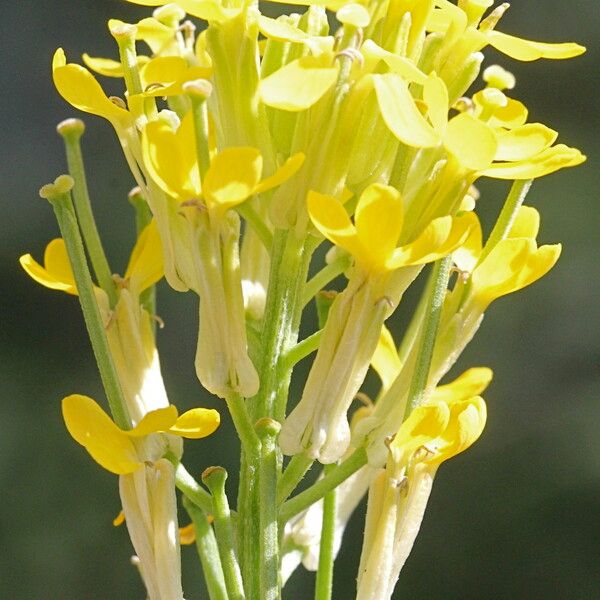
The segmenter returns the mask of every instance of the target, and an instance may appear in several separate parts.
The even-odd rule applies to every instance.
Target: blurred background
[[[482,439],[466,453],[444,465],[439,472],[422,530],[396,590],[395,598],[462,600],[540,598],[579,600],[600,598],[600,343],[599,230],[600,90],[598,84],[600,14],[596,0],[515,2],[501,23],[505,32],[545,41],[576,41],[588,46],[588,54],[570,61],[520,64],[503,57],[498,61],[518,76],[515,94],[530,106],[530,118],[560,130],[562,142],[581,148],[590,158],[584,166],[536,181],[527,202],[542,210],[541,242],[563,242],[563,257],[550,275],[527,290],[496,302],[454,373],[470,366],[490,365],[496,376],[486,395],[490,419]],[[143,589],[130,562],[131,548],[124,528],[113,528],[111,521],[119,509],[116,477],[100,469],[66,433],[59,411],[60,399],[73,391],[103,397],[76,299],[35,285],[19,268],[17,258],[28,251],[40,260],[46,243],[58,234],[51,208],[36,195],[40,186],[66,170],[62,144],[54,129],[57,122],[76,113],[58,97],[51,83],[50,60],[55,47],[63,45],[70,60],[79,61],[80,53],[116,57],[105,23],[111,17],[134,21],[149,13],[119,0],[22,0],[1,3],[0,171],[0,490],[0,597],[18,600],[61,598],[67,600],[143,599]],[[83,143],[95,212],[113,270],[123,272],[133,240],[133,216],[125,199],[132,182],[109,124],[96,118],[84,117],[88,127]],[[224,408],[200,392],[193,370],[197,310],[194,296],[171,293],[163,282],[159,290],[159,311],[167,326],[158,334],[164,375],[171,400],[182,409],[200,404]],[[222,464],[232,472],[229,489],[234,490],[237,459],[228,417],[218,435],[187,446],[185,463],[196,476],[210,464]],[[334,598],[353,598],[365,509],[362,505],[350,524],[335,570]],[[186,599],[204,598],[194,548],[183,548]],[[507,186],[485,184],[481,204],[488,225],[499,210]],[[285,598],[302,600],[312,597],[313,576],[300,569],[286,587]],[[487,65],[497,58],[488,52]]]

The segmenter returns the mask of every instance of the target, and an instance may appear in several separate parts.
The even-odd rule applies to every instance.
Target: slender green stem
[[[74,181],[73,199],[80,229],[96,278],[101,288],[106,292],[111,308],[116,304],[117,296],[111,270],[108,263],[97,228],[92,210],[81,149],[80,141],[85,129],[84,123],[77,119],[69,119],[58,124],[57,130],[64,141],[69,172]]]
[[[213,503],[211,495],[201,486],[172,453],[168,453],[164,456],[175,466],[175,482],[176,486],[188,500],[208,514],[212,514],[213,510]]]
[[[330,283],[334,279],[346,270],[351,265],[352,259],[349,255],[344,255],[339,257],[326,266],[317,273],[305,284],[302,296],[302,305],[306,306],[318,292]]]
[[[252,200],[251,199],[236,207],[236,210],[252,228],[268,252],[270,252],[273,244],[273,235],[269,228],[261,216],[255,209],[252,204]]]
[[[359,447],[351,456],[331,470],[331,471],[313,485],[304,491],[288,500],[280,507],[279,515],[280,523],[284,523],[325,496],[330,491],[339,485],[363,466],[367,463],[367,454],[365,448]]]
[[[129,429],[131,424],[119,379],[112,358],[102,318],[100,314],[80,232],[70,194],[73,182],[69,176],[60,176],[54,183],[44,186],[40,191],[40,195],[51,202],[64,240],[72,269],[85,322],[111,412],[116,424],[123,429]]]
[[[183,501],[183,505],[194,525],[196,540],[196,547],[200,560],[210,600],[226,600],[228,599],[222,567],[219,556],[218,547],[213,529],[209,522],[206,514],[201,510],[190,500],[184,496]]]
[[[240,569],[235,551],[234,536],[231,515],[225,489],[225,483],[228,473],[221,467],[210,467],[204,471],[202,478],[212,494],[214,510],[214,524],[227,592],[228,600],[242,600],[246,598]]]
[[[323,334],[323,330],[321,329],[303,340],[291,348],[283,357],[284,364],[286,369],[290,370],[299,362],[307,356],[318,349]]]
[[[226,402],[237,432],[245,452],[250,457],[258,457],[261,443],[250,419],[245,400],[239,394],[233,393],[225,398]]]
[[[316,576],[315,595],[315,600],[331,600],[332,594],[334,557],[334,540],[336,516],[337,504],[337,490],[335,487],[325,495],[323,501],[323,510],[321,536],[320,544],[318,568]],[[333,465],[327,465],[324,469],[325,476],[336,467]]]
[[[302,453],[293,456],[283,473],[278,483],[277,496],[278,505],[284,503],[296,488],[306,473],[314,463],[314,459],[310,458],[306,453]]]
[[[197,159],[201,180],[203,181],[210,166],[210,159],[208,139],[208,115],[206,102],[208,97],[212,91],[212,86],[209,81],[200,80],[187,82],[184,86],[184,90],[190,99],[192,106],[192,112],[194,120]]]
[[[263,418],[258,421],[256,428],[261,441],[261,452],[259,478],[259,489],[260,499],[259,508],[261,569],[260,584],[260,600],[278,600],[280,596],[279,575],[279,551],[278,528],[277,480],[278,474],[276,439],[281,427],[279,423],[269,418]]]
[[[417,407],[421,405],[424,399],[436,339],[444,300],[447,290],[452,260],[450,255],[436,262],[432,272],[431,286],[421,334],[415,368],[410,386],[407,405],[405,413],[405,419]]]
[[[534,180],[518,180],[514,181],[500,214],[488,238],[478,262],[481,263],[498,243],[505,238],[513,224],[520,206],[522,205]]]

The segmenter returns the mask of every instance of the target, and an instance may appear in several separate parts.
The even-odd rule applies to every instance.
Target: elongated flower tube
[[[236,392],[248,398],[258,391],[258,375],[248,355],[239,256],[240,219],[231,209],[253,196],[276,186],[293,174],[303,161],[301,156],[292,157],[273,176],[262,179],[262,158],[258,150],[251,148],[228,148],[215,155],[202,180],[196,152],[193,115],[189,112],[175,132],[166,121],[151,122],[146,127],[143,140],[145,162],[155,181],[168,194],[179,202],[190,235],[189,250],[192,256],[181,257],[186,262],[179,271],[184,282],[200,296],[200,309],[198,343],[195,365],[200,382],[211,392],[223,397]]]
[[[334,198],[314,193],[308,196],[309,213],[314,224],[323,235],[352,254],[356,262],[346,289],[334,301],[325,327],[321,344],[307,380],[301,400],[286,419],[280,434],[280,444],[285,454],[293,454],[306,450],[310,455],[324,463],[334,462],[347,450],[350,434],[346,413],[364,378],[378,341],[383,323],[396,306],[404,291],[417,275],[421,266],[449,253],[463,242],[470,228],[471,216],[443,217],[434,221],[412,242],[396,247],[403,229],[403,209],[400,194],[392,187],[374,184],[362,194],[358,203],[353,224],[341,203]]]
[[[152,222],[140,235],[132,253],[124,278],[120,280],[119,298],[113,312],[109,308],[107,296],[100,288],[95,288],[96,297],[105,326],[110,349],[123,391],[129,414],[134,424],[140,421],[148,411],[166,407],[169,403],[162,379],[158,354],[155,344],[150,315],[140,306],[139,295],[163,277],[162,251],[156,223]],[[76,286],[63,239],[58,238],[49,242],[44,255],[44,266],[40,265],[28,254],[21,257],[20,262],[28,274],[39,283],[49,288],[77,294]]]
[[[197,408],[178,416],[176,408],[172,405],[148,412],[132,430],[126,431],[119,429],[103,410],[88,396],[72,395],[64,399],[62,405],[63,415],[67,428],[74,439],[85,447],[95,461],[109,471],[119,475],[119,486],[123,510],[131,539],[139,559],[140,569],[150,600],[182,600],[178,529],[173,464],[162,457],[168,450],[181,457],[181,437],[197,439],[211,435],[219,425],[219,414],[213,410]]]
[[[465,450],[476,441],[483,431],[486,419],[486,405],[480,397],[465,398],[455,397],[444,400],[438,400],[414,410],[398,431],[390,445],[386,469],[371,485],[367,510],[365,534],[357,583],[357,600],[386,600],[390,598],[401,570],[411,550],[422,521],[436,472],[442,462]]]

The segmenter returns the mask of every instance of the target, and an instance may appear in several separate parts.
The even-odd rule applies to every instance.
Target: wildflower
[[[86,448],[95,461],[111,472],[119,475],[119,486],[124,515],[131,539],[138,556],[140,569],[150,600],[177,599],[184,600],[181,586],[179,538],[173,464],[162,457],[169,451],[181,457],[181,444],[178,438],[198,439],[210,435],[220,425],[217,411],[199,408],[193,409],[179,416],[175,407],[171,406],[148,412],[134,428],[128,431],[120,430],[103,410],[88,396],[72,395],[63,399],[62,408],[67,429],[74,439]]]
[[[467,449],[482,433],[486,419],[486,405],[480,397],[463,398],[455,396],[446,400],[437,400],[415,409],[403,424],[390,444],[386,470],[377,477],[370,487],[363,547],[358,575],[357,600],[384,600],[390,598],[401,570],[411,550],[423,517],[437,469],[442,462]]]
[[[397,304],[404,291],[419,272],[420,266],[452,251],[465,239],[470,227],[471,215],[441,217],[432,222],[416,239],[397,247],[403,232],[403,209],[400,194],[392,187],[374,184],[363,192],[357,206],[354,226],[342,204],[334,198],[314,193],[308,196],[309,213],[314,224],[323,235],[353,255],[355,263],[347,288],[337,296],[330,310],[323,337],[300,401],[287,418],[280,433],[280,444],[284,453],[293,454],[304,450],[324,463],[336,461],[348,447],[350,435],[346,413],[365,376],[385,319]]]
[[[295,172],[302,163],[302,155],[291,157],[273,176],[262,179],[262,155],[254,148],[228,148],[214,155],[205,174],[201,177],[196,150],[193,115],[189,112],[175,132],[165,121],[150,122],[146,127],[143,139],[143,149],[146,166],[161,189],[178,202],[191,230],[190,255],[186,258],[190,268],[180,270],[181,279],[200,296],[200,320],[196,361],[196,368],[199,379],[208,390],[222,397],[235,392],[247,397],[253,396],[258,390],[258,375],[248,355],[238,244],[240,233],[240,219],[231,209],[252,197],[277,186]]]

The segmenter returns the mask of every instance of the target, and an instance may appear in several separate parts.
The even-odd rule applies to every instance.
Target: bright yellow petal
[[[566,59],[578,56],[584,53],[586,49],[582,46],[575,43],[558,43],[556,44],[537,42],[508,35],[498,31],[491,30],[485,33],[488,43],[501,52],[517,60],[524,61],[534,61],[542,58],[553,59]]]
[[[388,268],[397,268],[401,266],[424,264],[435,261],[449,254],[465,242],[471,229],[476,225],[477,217],[472,213],[465,213],[456,217],[447,216],[434,219],[414,241],[396,250],[393,256],[388,262]]]
[[[77,292],[64,241],[61,237],[53,240],[47,245],[44,255],[44,267],[37,263],[30,254],[21,256],[19,260],[22,267],[33,280],[48,288],[66,292],[73,295],[77,295]]]
[[[334,197],[318,193],[310,190],[307,197],[308,211],[311,219],[316,228],[329,240],[338,246],[346,250],[356,258],[363,257],[365,251],[358,239],[357,232],[341,202]]]
[[[168,431],[177,420],[178,416],[177,408],[170,404],[169,406],[148,412],[133,429],[124,433],[131,437],[143,437],[155,433]]]
[[[301,168],[305,160],[305,156],[303,153],[299,152],[288,158],[282,166],[278,168],[274,174],[262,180],[255,188],[254,193],[261,193],[271,189],[277,187],[290,178]]]
[[[293,61],[262,80],[259,85],[259,94],[263,103],[274,108],[295,112],[305,110],[319,101],[334,84],[337,78],[339,68],[337,62],[332,63],[331,58],[325,54],[319,57],[307,56]]]
[[[88,451],[94,460],[106,469],[116,474],[124,474],[131,473],[138,469],[141,464],[137,455],[135,447],[129,436],[116,425],[97,403],[87,396],[79,395],[71,395],[62,400],[62,413],[67,428],[72,437]]]
[[[410,146],[424,148],[436,146],[440,140],[438,136],[419,111],[405,81],[398,75],[392,73],[372,76],[373,81],[381,114],[388,128],[402,142]]]
[[[540,216],[538,211],[532,207],[523,205],[519,209],[510,230],[506,236],[510,238],[527,238],[536,239],[539,230],[540,222]]]
[[[223,150],[214,157],[203,181],[203,194],[209,208],[224,211],[241,203],[254,194],[261,177],[263,164],[262,156],[257,149],[249,147],[234,147]]]
[[[220,423],[220,415],[215,409],[194,408],[180,415],[175,424],[169,429],[169,433],[189,439],[198,439],[206,437],[214,432],[218,427]]]
[[[140,75],[144,90],[151,84],[160,84],[164,86],[168,85],[176,81],[185,73],[188,68],[187,62],[183,57],[177,56],[161,56],[151,59],[140,71]]]
[[[361,48],[361,53],[365,57],[365,61],[371,61],[373,64],[373,69],[377,64],[381,60],[388,66],[391,72],[399,75],[404,79],[410,82],[414,82],[422,85],[426,82],[427,76],[410,60],[397,54],[388,51],[380,47],[372,39],[366,39]]]
[[[547,149],[535,156],[527,160],[521,161],[501,163],[495,163],[479,173],[478,175],[501,179],[518,180],[538,178],[555,172],[563,168],[576,166],[584,162],[587,158],[577,149],[560,144]]]
[[[558,136],[557,132],[539,123],[533,123],[520,126],[507,131],[503,131],[497,134],[498,147],[494,159],[497,161],[513,161],[526,160],[540,153],[552,145]]]
[[[433,392],[430,399],[433,402],[444,402],[449,403],[469,399],[482,393],[489,385],[493,377],[493,371],[486,367],[478,367],[469,369],[463,373],[455,380],[447,384],[439,386]]]
[[[119,107],[109,100],[98,82],[89,71],[80,65],[72,64],[67,64],[53,69],[53,79],[57,90],[62,97],[73,106],[85,112],[101,116],[109,120],[122,123],[131,121],[131,117],[128,111]],[[58,65],[62,62],[61,55],[64,59],[64,54],[60,48],[55,54],[54,64]]]
[[[480,436],[484,429],[487,417],[486,403],[479,396],[465,400],[449,403],[450,415],[448,426],[436,444],[438,452],[432,459],[427,461],[434,464],[438,464],[464,451],[474,443]]]
[[[183,201],[201,196],[200,179],[196,157],[193,116],[191,112],[184,117],[176,133],[168,123],[161,120],[149,122],[145,127],[142,138],[142,146],[145,165],[156,182],[166,193]]]
[[[429,118],[436,131],[443,135],[446,129],[448,121],[449,99],[447,88],[443,80],[434,73],[431,73],[428,77],[424,84],[423,91],[423,99],[427,105]]]
[[[385,269],[386,262],[396,249],[403,225],[403,202],[399,192],[394,188],[380,184],[372,184],[362,193],[357,206],[354,219],[358,238],[364,248],[369,250],[370,259],[374,267],[381,271]]]
[[[376,349],[371,361],[371,365],[375,370],[381,379],[383,391],[389,389],[399,373],[401,369],[401,364],[396,346],[392,336],[390,332],[385,325],[382,328]]]
[[[444,144],[449,153],[453,154],[462,167],[470,171],[476,171],[490,167],[497,150],[497,143],[495,134],[489,126],[467,113],[461,113],[449,121],[444,140]]]
[[[259,31],[267,38],[274,40],[286,42],[294,42],[299,43],[303,42],[309,37],[307,33],[285,21],[281,19],[275,19],[262,15],[258,15],[258,23]]]
[[[450,416],[450,411],[446,403],[439,403],[423,405],[414,409],[409,416],[402,424],[396,435],[390,445],[390,448],[403,454],[407,458],[413,455],[415,451],[442,435],[448,424]]]
[[[164,267],[162,247],[157,225],[154,218],[149,225],[142,231],[135,245],[126,271],[125,278],[130,280],[130,285],[138,294],[159,281],[164,274]]]

